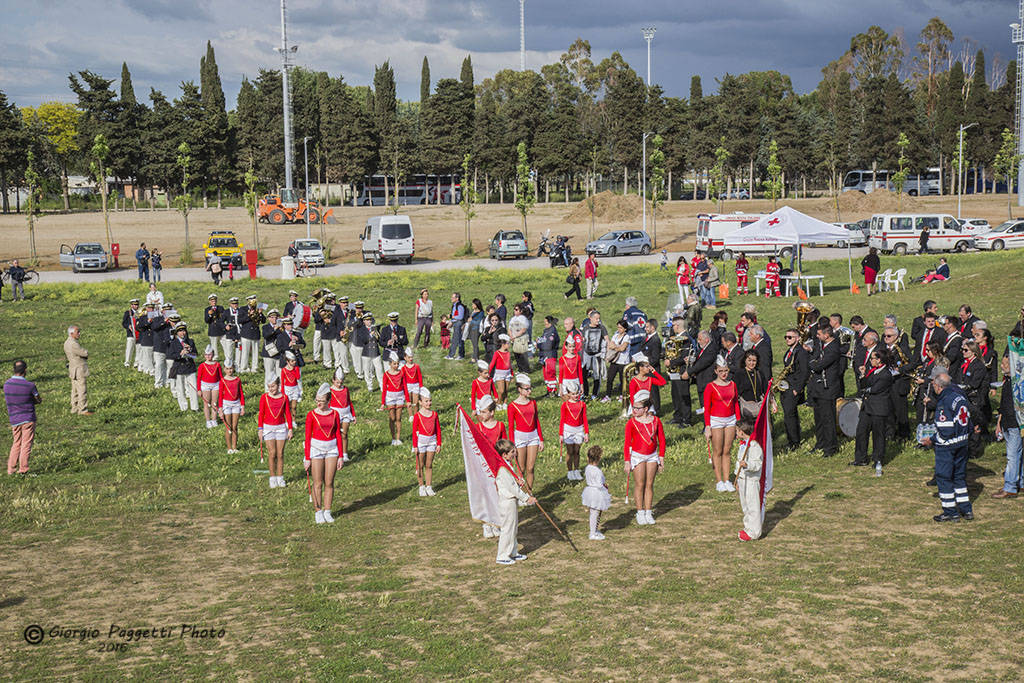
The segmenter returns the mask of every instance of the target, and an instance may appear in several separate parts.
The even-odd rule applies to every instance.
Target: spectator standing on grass
[[[67,361],[69,376],[71,380],[71,413],[82,415],[93,415],[88,409],[86,379],[89,375],[88,364],[88,351],[79,342],[81,331],[79,325],[71,325],[68,329],[68,337],[63,346]]]
[[[151,255],[152,275],[152,282],[160,282],[162,279],[162,253],[159,249],[154,248]]]
[[[452,307],[451,311],[452,335],[451,333],[452,342],[446,358],[452,360],[463,360],[465,356],[465,343],[463,339],[463,327],[467,321],[467,311],[466,307],[461,300],[461,296],[458,292],[454,292],[451,296]]]
[[[12,284],[13,294],[12,300],[16,301],[20,299],[24,300],[24,282],[26,275],[24,268],[20,267],[18,259],[14,259],[11,265],[8,269],[8,274]]]
[[[597,271],[598,265],[596,255],[590,251],[586,260],[584,267],[584,277],[586,281],[586,286],[587,292],[586,299],[591,300],[598,289]]]
[[[500,319],[502,326],[507,326],[507,318],[506,297],[502,293],[495,296],[495,312]]]
[[[416,321],[416,332],[413,344],[415,348],[419,348],[421,335],[423,339],[423,347],[425,348],[429,346],[431,332],[433,320],[433,303],[429,296],[428,289],[425,288],[421,290],[419,298],[415,302],[414,318]]]
[[[702,264],[707,264],[707,271],[704,277],[704,294],[703,301],[706,307],[715,310],[717,301],[716,296],[716,292],[717,288],[720,284],[720,278],[718,268],[710,258],[702,261]]]
[[[149,269],[150,253],[147,249],[145,243],[141,243],[140,248],[136,251],[135,256],[138,268],[138,280],[142,281],[143,280],[149,281]]]
[[[41,397],[34,383],[26,379],[27,363],[23,360],[16,360],[13,365],[13,376],[4,383],[4,395],[13,437],[7,468],[8,475],[28,473],[29,458],[33,444],[36,420],[35,406],[41,402]]]
[[[468,338],[472,346],[473,360],[476,361],[480,360],[480,338],[483,331],[483,325],[486,315],[483,309],[483,304],[479,298],[473,298],[471,305],[471,311],[469,321],[469,333]]]
[[[876,247],[870,247],[869,252],[861,261],[862,272],[868,296],[878,292],[878,287],[876,280],[880,267],[880,260]]]
[[[1022,458],[1024,454],[1019,423],[1017,419],[1013,396],[1013,385],[1011,381],[1009,357],[1003,356],[1000,367],[1003,377],[999,414],[996,426],[996,438],[1002,438],[1005,444],[1007,464],[1004,473],[1004,487],[999,491],[991,496],[997,499],[1016,498],[1019,494],[1024,476],[1022,469]]]

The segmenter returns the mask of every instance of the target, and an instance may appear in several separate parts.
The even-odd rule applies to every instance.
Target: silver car
[[[320,243],[317,239],[303,239],[295,239],[295,247],[298,253],[297,260],[309,266],[325,266],[325,257],[324,252]]]
[[[489,242],[488,248],[489,252],[489,258],[500,260],[506,258],[515,258],[520,259],[526,257],[528,253],[528,248],[526,240],[522,232],[518,230],[504,230],[497,232]]]
[[[60,245],[59,261],[61,266],[70,266],[75,274],[81,271],[107,271],[109,266],[108,254],[101,243],[77,243],[73,249],[65,244]]]
[[[622,230],[608,232],[596,240],[586,244],[586,252],[602,256],[613,257],[617,255],[632,254],[648,255],[651,251],[652,245],[650,237],[644,230]]]

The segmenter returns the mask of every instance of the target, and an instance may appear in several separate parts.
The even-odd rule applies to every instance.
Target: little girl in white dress
[[[598,530],[598,524],[601,512],[608,509],[611,503],[611,496],[606,484],[604,475],[599,466],[602,453],[601,447],[595,445],[590,448],[587,454],[588,464],[584,472],[586,485],[582,492],[582,504],[590,510],[590,540],[604,540],[605,536]]]

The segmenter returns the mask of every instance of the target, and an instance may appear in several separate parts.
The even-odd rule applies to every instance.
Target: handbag
[[[527,335],[523,334],[512,340],[511,349],[514,354],[525,354],[529,349],[529,340]]]
[[[565,280],[567,284],[576,284],[576,278],[571,274],[566,276],[566,280]]]
[[[756,418],[760,409],[760,401],[751,401],[739,398],[741,416],[756,420]]]
[[[279,354],[279,350],[275,343],[272,342],[265,344],[265,350],[269,357],[274,357]]]

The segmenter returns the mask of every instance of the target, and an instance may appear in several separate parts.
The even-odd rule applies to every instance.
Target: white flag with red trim
[[[457,405],[459,426],[465,469],[466,482],[471,516],[474,520],[500,528],[500,519],[497,490],[495,480],[498,471],[502,468],[508,469],[519,482],[519,478],[475,424],[461,405]]]
[[[755,421],[751,439],[761,445],[763,452],[763,463],[759,483],[759,494],[761,517],[763,523],[766,511],[766,497],[773,487],[773,452],[771,428],[768,405],[772,390],[772,380],[770,380]]]

